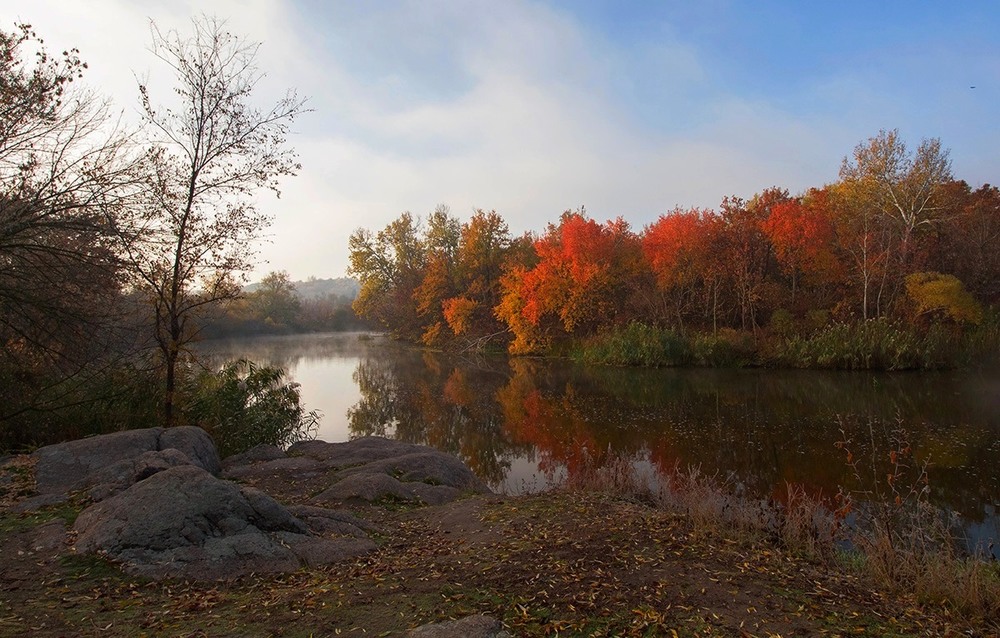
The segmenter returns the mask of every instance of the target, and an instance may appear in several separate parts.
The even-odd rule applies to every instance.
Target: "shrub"
[[[246,359],[228,363],[218,372],[204,371],[190,380],[182,410],[187,422],[205,428],[214,439],[223,457],[245,451],[259,444],[267,444],[285,447],[297,441],[313,439],[320,416],[316,411],[306,412],[300,401],[298,384],[285,382],[285,370],[278,367],[260,366]]]
[[[757,358],[756,346],[751,335],[728,328],[723,328],[715,335],[705,334],[697,335],[692,341],[693,360],[696,365],[711,367],[745,367],[756,364]]]
[[[656,367],[665,367],[685,365],[691,362],[691,350],[687,339],[679,333],[671,329],[658,328],[638,322],[633,322],[624,328],[597,336],[585,342],[574,355],[575,358],[589,364]]]
[[[791,336],[796,330],[795,320],[791,312],[783,308],[779,308],[772,313],[769,324],[771,331],[778,335],[785,337]]]

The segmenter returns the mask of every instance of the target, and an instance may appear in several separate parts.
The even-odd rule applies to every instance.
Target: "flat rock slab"
[[[184,426],[171,428],[152,428],[119,432],[42,447],[34,452],[37,491],[42,494],[62,493],[102,485],[110,486],[100,496],[110,495],[157,471],[182,464],[190,464],[216,475],[221,469],[218,453],[212,440],[205,431],[196,427]]]
[[[352,535],[340,538],[327,538],[312,534],[306,524],[291,514],[286,508],[258,490],[218,479],[201,468],[187,465],[170,468],[156,473],[125,490],[84,510],[73,525],[77,535],[75,550],[79,553],[100,553],[122,563],[127,571],[151,578],[176,577],[203,580],[232,578],[252,572],[274,572],[295,570],[304,565],[317,566],[352,558],[376,549],[372,540]],[[312,511],[313,518],[321,518],[320,513]]]
[[[410,638],[510,638],[510,634],[503,630],[501,623],[492,617],[479,614],[456,620],[425,625],[412,630],[406,635]]]
[[[465,493],[489,493],[489,488],[456,457],[427,446],[404,443],[380,437],[365,437],[344,443],[329,443],[321,441],[300,442],[292,446],[285,455],[277,456],[273,449],[252,450],[244,455],[224,460],[224,476],[260,486],[284,501],[334,507],[344,503],[371,503],[395,501],[434,505],[450,502]]]

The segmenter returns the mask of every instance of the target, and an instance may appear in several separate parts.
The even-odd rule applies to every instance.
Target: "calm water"
[[[334,442],[371,434],[431,445],[459,456],[494,489],[511,493],[541,490],[613,455],[626,455],[636,466],[656,473],[696,464],[752,493],[780,497],[787,481],[800,483],[816,494],[835,495],[839,486],[863,489],[883,485],[890,445],[905,435],[918,464],[928,460],[932,500],[961,514],[970,535],[979,539],[1000,538],[1000,372],[860,373],[809,371],[590,368],[552,360],[462,357],[407,348],[381,337],[340,334],[260,338],[204,344],[205,349],[224,357],[242,357],[285,367],[300,386],[306,407],[323,412],[318,438]],[[863,474],[860,482],[836,443],[847,440]]]

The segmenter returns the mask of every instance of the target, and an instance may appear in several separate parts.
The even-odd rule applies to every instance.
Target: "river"
[[[913,455],[895,483],[899,489],[916,484],[925,462],[932,503],[958,513],[973,544],[1000,537],[1000,373],[979,371],[878,373],[766,370],[644,369],[579,366],[563,360],[448,355],[401,345],[381,336],[352,333],[272,337],[206,342],[202,349],[221,359],[241,357],[286,368],[291,379],[300,384],[303,403],[323,415],[317,439],[340,442],[364,435],[379,435],[433,446],[457,455],[497,492],[518,493],[542,490],[617,456],[651,476],[694,465],[745,492],[780,499],[788,481],[803,485],[810,493],[833,496],[841,486],[854,490],[888,490],[889,452],[909,446]]]

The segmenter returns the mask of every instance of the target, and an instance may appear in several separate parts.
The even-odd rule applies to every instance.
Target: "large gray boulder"
[[[218,479],[199,467],[185,465],[169,468],[154,474],[123,491],[84,510],[73,525],[77,535],[75,550],[80,553],[100,553],[121,562],[127,571],[152,578],[177,577],[204,580],[231,578],[252,572],[270,572],[294,570],[303,565],[315,566],[352,558],[373,550],[376,546],[362,534],[333,538],[316,536],[310,532],[306,524],[263,492]],[[308,512],[314,518],[323,518],[319,509]]]
[[[193,465],[213,474],[218,474],[221,469],[218,453],[212,440],[204,430],[190,426],[169,428],[154,428],[124,431],[47,446],[35,451],[37,491],[42,494],[56,494],[103,485],[109,486],[94,496],[106,496],[121,490],[157,471],[185,463]]]

